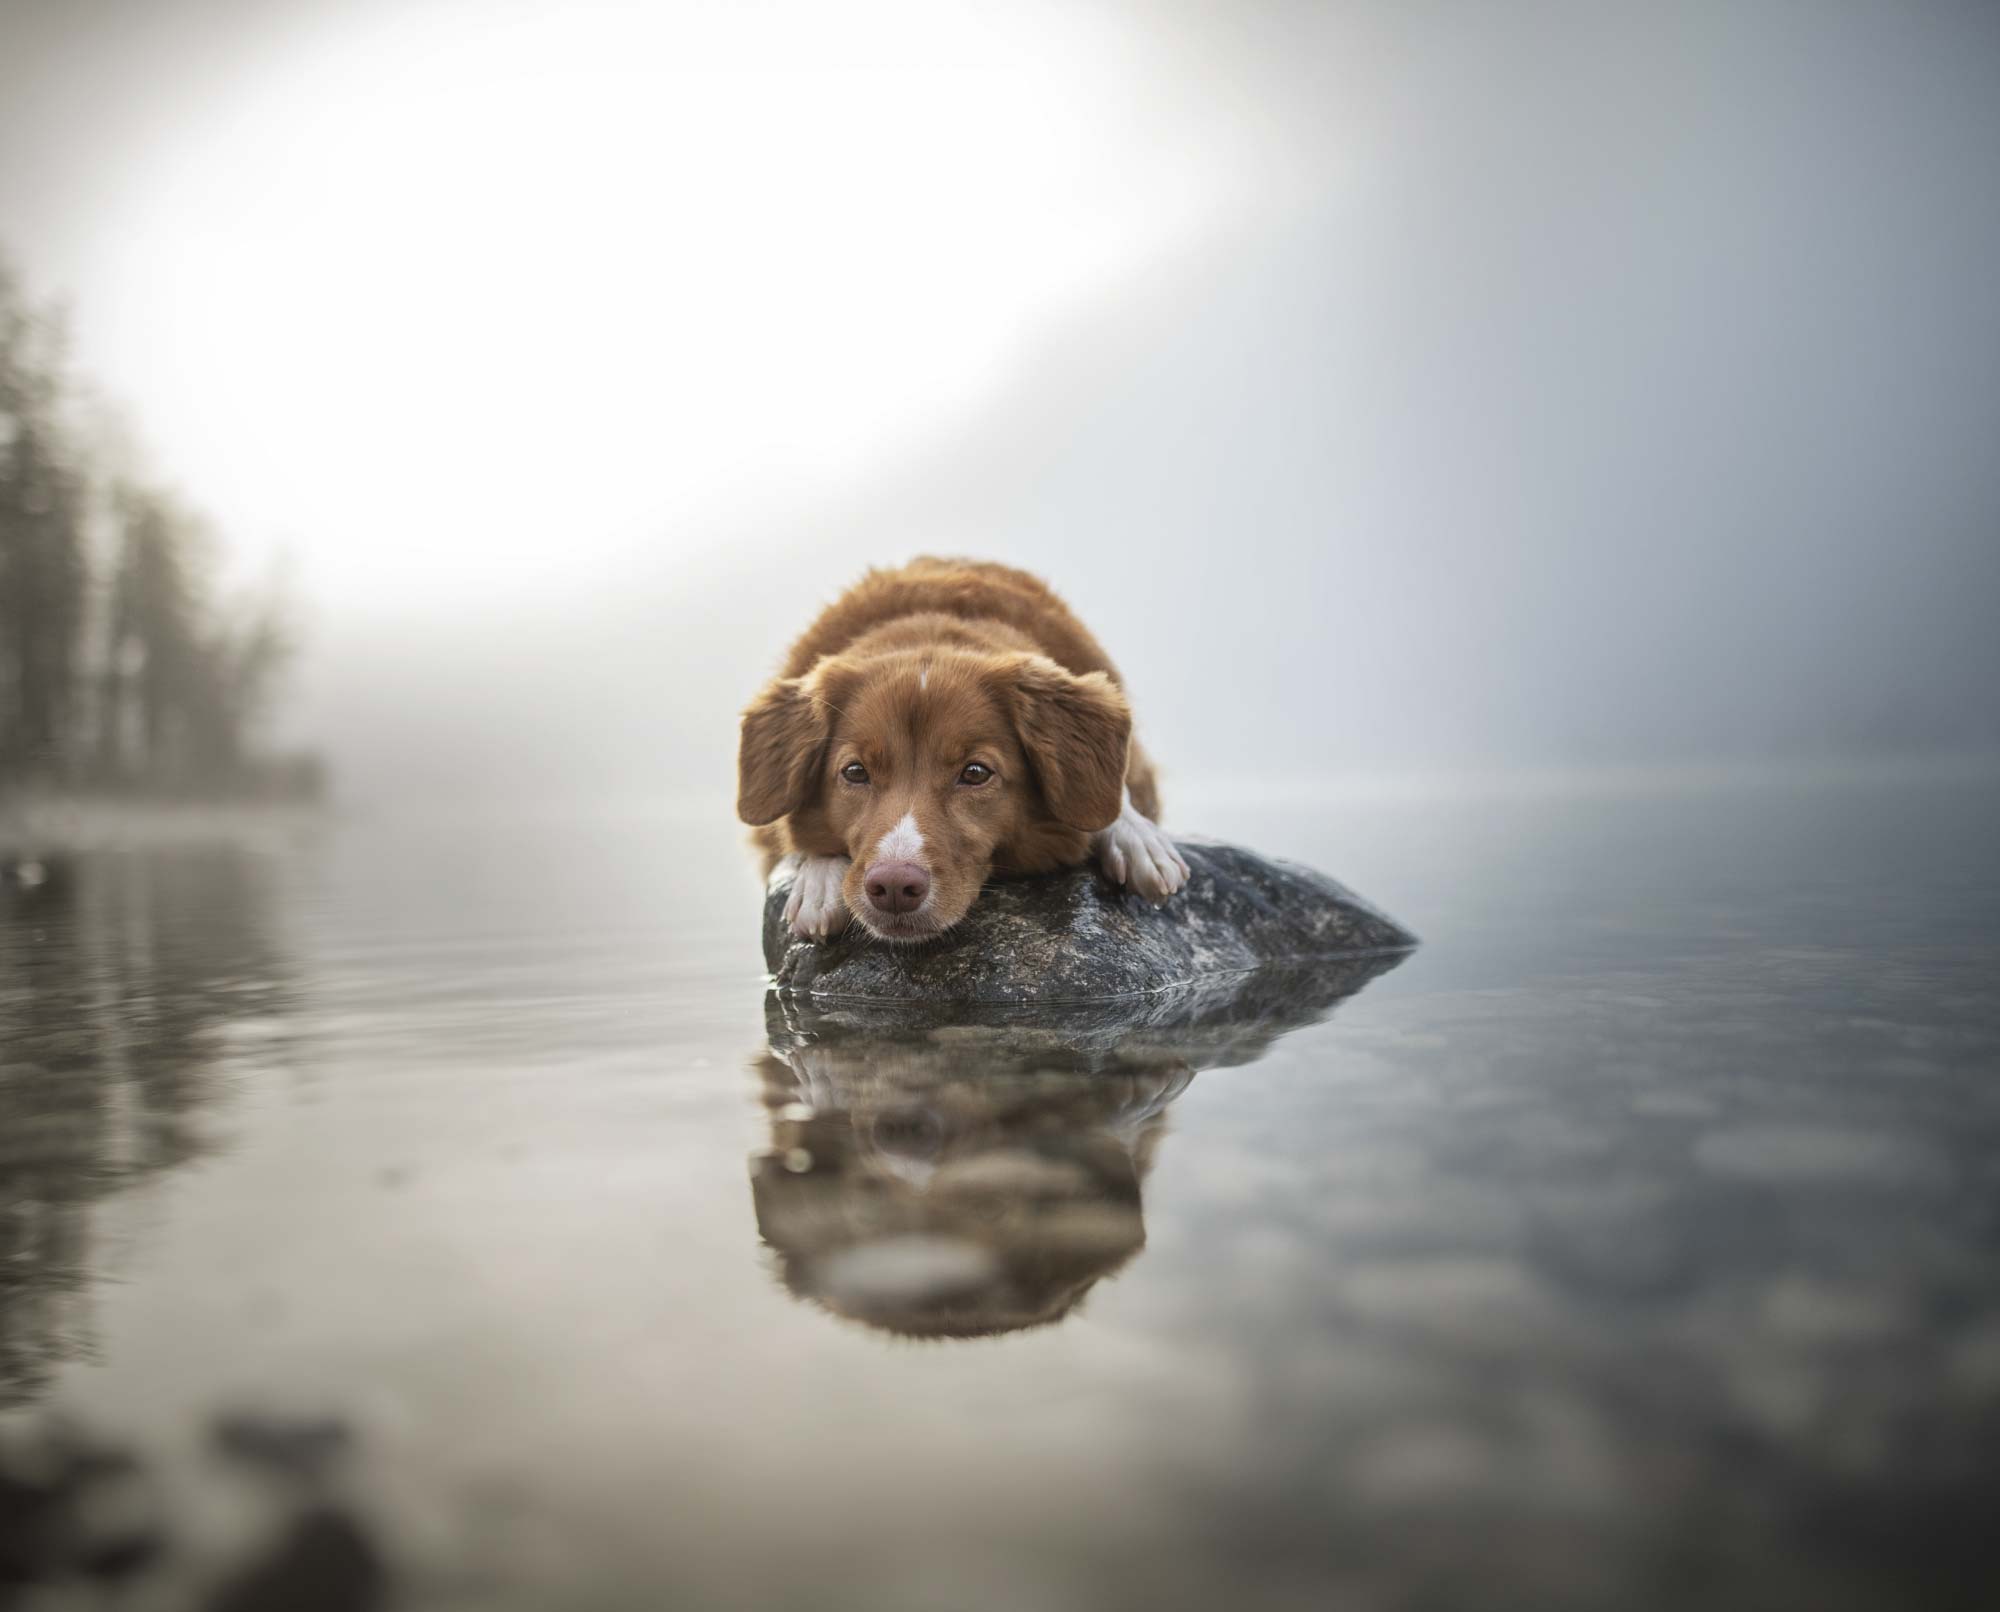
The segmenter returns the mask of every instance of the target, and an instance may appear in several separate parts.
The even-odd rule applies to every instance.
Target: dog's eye
[[[959,776],[959,782],[972,786],[983,784],[993,776],[992,769],[978,762],[971,762],[965,767]]]
[[[859,785],[869,783],[869,774],[862,764],[857,761],[846,764],[841,770],[841,777],[850,783]]]

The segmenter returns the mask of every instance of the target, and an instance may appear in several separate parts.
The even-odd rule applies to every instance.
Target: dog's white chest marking
[[[845,856],[795,856],[787,859],[796,865],[797,870],[785,911],[786,922],[794,934],[807,938],[822,939],[835,935],[845,928],[850,917],[841,889],[852,860]]]
[[[924,839],[913,813],[907,811],[878,843],[875,860],[879,862],[918,862],[924,847]]]

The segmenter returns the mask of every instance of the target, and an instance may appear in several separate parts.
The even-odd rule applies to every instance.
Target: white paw
[[[1133,808],[1128,799],[1118,819],[1093,837],[1094,850],[1105,872],[1114,882],[1127,885],[1147,900],[1160,905],[1185,884],[1191,874],[1186,861],[1159,827]]]
[[[831,939],[846,927],[850,916],[842,895],[842,885],[852,860],[845,856],[805,856],[798,859],[798,868],[785,910],[785,921],[795,935],[807,939]]]

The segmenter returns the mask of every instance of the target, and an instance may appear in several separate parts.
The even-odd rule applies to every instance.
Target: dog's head
[[[1042,871],[1083,860],[1089,836],[1119,816],[1131,726],[1130,710],[1119,688],[1102,672],[1076,676],[1042,655],[922,649],[863,659],[829,656],[804,677],[773,681],[744,713],[739,754],[739,816],[755,826],[789,816],[792,841],[806,852],[853,859],[842,891],[849,910],[879,938],[913,942],[941,933],[965,915],[991,871]]]

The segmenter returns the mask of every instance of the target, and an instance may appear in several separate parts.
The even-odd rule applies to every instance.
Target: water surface
[[[47,1578],[30,1605],[98,1605],[98,1584],[135,1583],[148,1606],[284,1604],[284,1580],[243,1576],[311,1535],[349,1567],[347,1605],[556,1607],[1042,1608],[1979,1604],[1996,1583],[1990,1525],[2000,1457],[2000,793],[1982,780],[1771,782],[1639,791],[1210,805],[1193,823],[1330,870],[1425,936],[1423,949],[1337,1003],[1285,1000],[1225,1035],[1076,1038],[1057,1026],[900,1032],[765,998],[754,885],[732,824],[690,812],[504,821],[372,816],[256,840],[63,855],[0,894],[0,1413],[16,1558]],[[140,1539],[124,1565],[57,1551],[51,1521],[99,1479],[51,1480],[83,1448],[124,1487],[96,1536]]]

